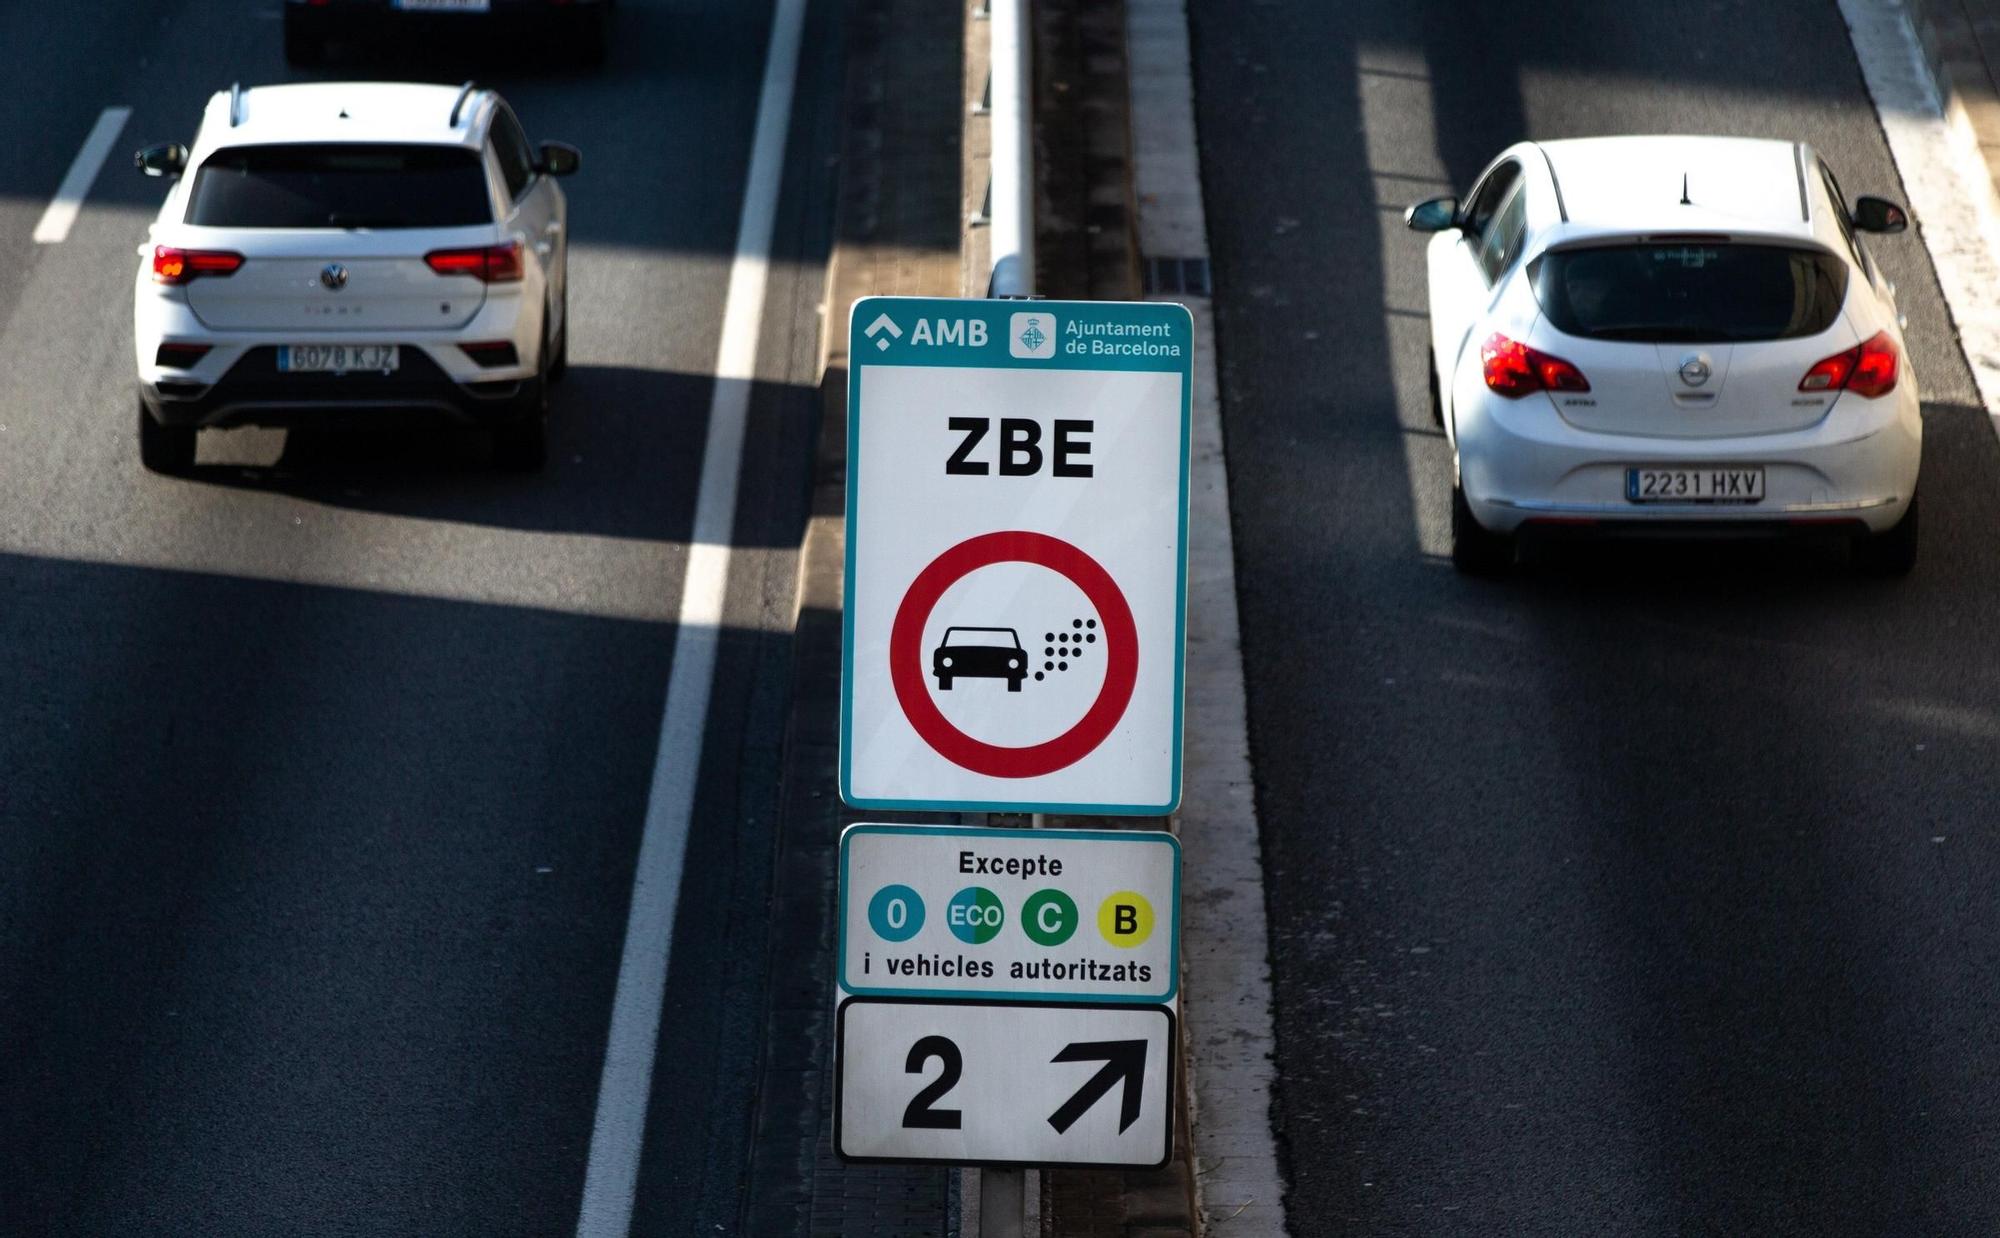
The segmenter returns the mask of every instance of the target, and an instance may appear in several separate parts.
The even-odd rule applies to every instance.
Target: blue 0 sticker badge
[[[915,936],[922,928],[925,916],[923,901],[916,891],[906,885],[892,884],[882,888],[870,899],[868,914],[870,926],[878,937],[890,942],[904,942]]]

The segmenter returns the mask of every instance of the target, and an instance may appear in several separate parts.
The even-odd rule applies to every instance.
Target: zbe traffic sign
[[[851,314],[841,795],[858,807],[1153,815],[1174,811],[1180,786],[1192,327],[1186,308],[1170,304],[862,298]]]

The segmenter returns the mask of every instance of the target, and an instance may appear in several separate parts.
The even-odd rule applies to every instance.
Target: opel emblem
[[[1706,358],[1699,354],[1690,354],[1681,361],[1678,372],[1683,382],[1690,387],[1700,387],[1708,381],[1712,373],[1710,365]]]
[[[319,281],[327,290],[338,291],[344,287],[348,278],[348,272],[344,265],[337,263],[328,263],[319,274]]]

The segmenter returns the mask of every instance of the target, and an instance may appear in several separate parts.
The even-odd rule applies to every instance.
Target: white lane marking
[[[1287,1232],[1282,1181],[1271,1124],[1270,1091],[1274,1078],[1268,929],[1249,744],[1229,504],[1211,308],[1207,297],[1182,296],[1195,322],[1189,562],[1187,741],[1183,805],[1175,820],[1183,846],[1184,1042],[1190,1095],[1197,1198],[1205,1232],[1218,1238],[1279,1238]],[[1128,0],[1127,41],[1141,252],[1155,256],[1199,257],[1208,254],[1184,0]]]
[[[1928,251],[1982,400],[1990,416],[2000,419],[2000,306],[1995,305],[1991,291],[2000,284],[2000,205],[1964,103],[1955,97],[1941,103],[1906,8],[1895,0],[1839,0],[1863,74],[1923,241]]]
[[[577,1238],[627,1238],[631,1221],[674,925],[719,641],[749,397],[753,380],[778,195],[781,183],[806,0],[777,0],[774,15],[715,367],[716,377],[670,674],[600,1085],[577,1230]]]
[[[41,244],[57,244],[65,240],[79,214],[83,201],[130,115],[131,107],[111,106],[104,109],[87,137],[52,199],[34,229],[33,240]]]

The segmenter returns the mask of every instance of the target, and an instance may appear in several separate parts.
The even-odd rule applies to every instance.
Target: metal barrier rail
[[[1032,33],[1029,20],[1030,0],[990,0],[987,11],[990,42],[989,98],[991,134],[987,215],[990,223],[989,297],[1032,297],[1036,288],[1032,116]]]

